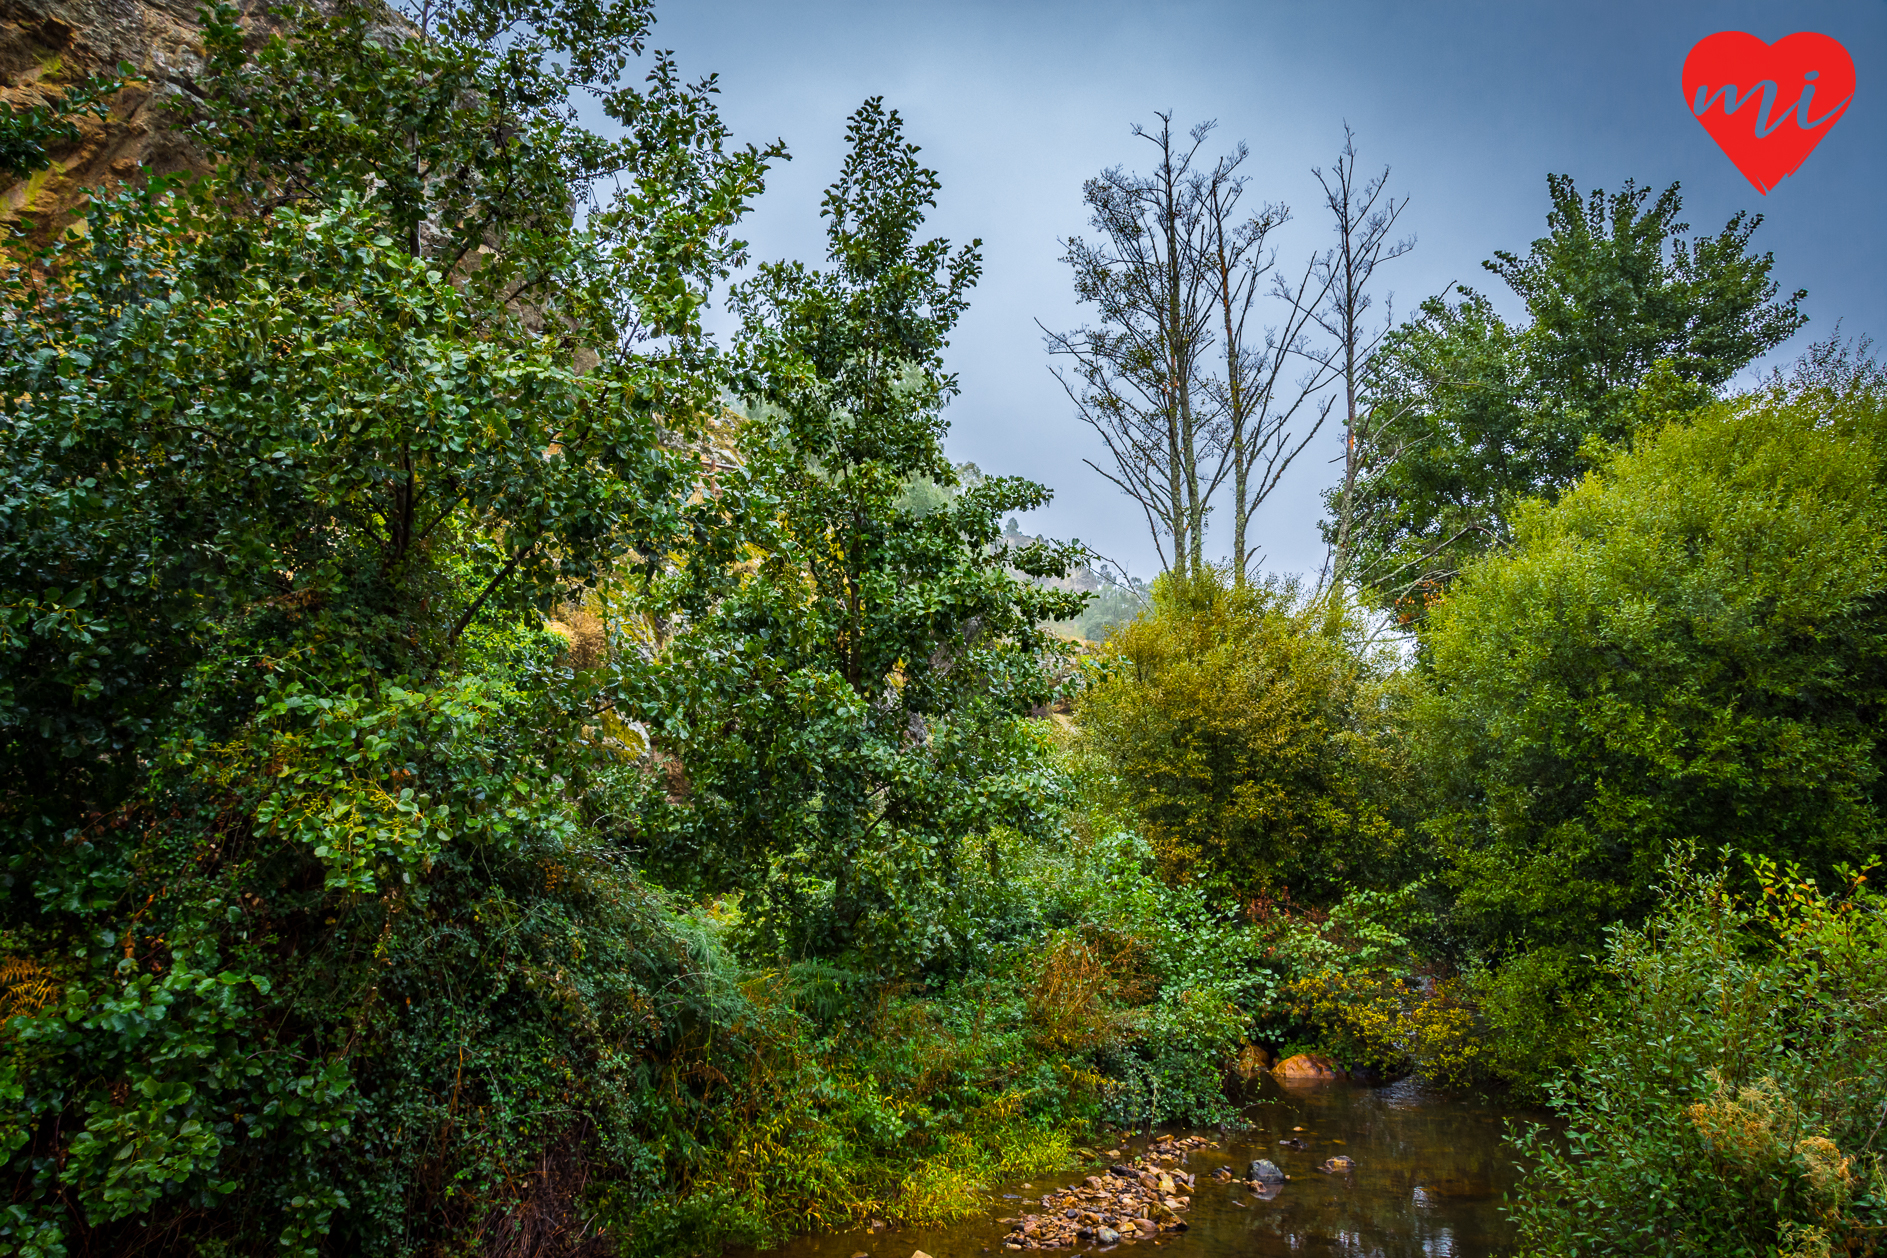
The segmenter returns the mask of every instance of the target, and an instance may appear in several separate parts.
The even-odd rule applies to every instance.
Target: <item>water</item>
[[[1218,1138],[1223,1147],[1192,1150],[1182,1165],[1198,1178],[1186,1232],[1103,1251],[1094,1245],[1072,1250],[1023,1251],[1018,1257],[1104,1252],[1118,1258],[1152,1258],[1155,1249],[1165,1258],[1266,1258],[1273,1255],[1301,1258],[1467,1258],[1512,1253],[1514,1235],[1499,1207],[1518,1181],[1512,1150],[1502,1143],[1506,1118],[1538,1119],[1486,1099],[1434,1092],[1411,1080],[1379,1088],[1339,1081],[1281,1086],[1267,1077],[1249,1114],[1252,1130]],[[918,1248],[937,1258],[1009,1257],[996,1218],[1041,1212],[1040,1198],[1051,1189],[1078,1183],[1092,1167],[999,1188],[987,1217],[939,1226],[805,1236],[790,1242],[769,1258],[908,1258]],[[1241,1177],[1252,1158],[1274,1160],[1290,1178],[1270,1200],[1257,1199],[1243,1183],[1218,1184],[1211,1172],[1225,1165]],[[1338,1153],[1355,1159],[1351,1175],[1329,1175],[1314,1168]],[[1148,1141],[1139,1137],[1116,1145],[1127,1160],[1140,1155]],[[1277,1143],[1288,1136],[1307,1143],[1301,1151]]]

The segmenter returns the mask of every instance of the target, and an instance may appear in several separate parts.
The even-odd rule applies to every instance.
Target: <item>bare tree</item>
[[[1212,481],[1214,489],[1229,472],[1233,494],[1233,535],[1231,565],[1235,581],[1244,583],[1256,554],[1250,538],[1250,521],[1294,460],[1322,427],[1333,399],[1319,396],[1334,369],[1329,359],[1308,348],[1307,331],[1330,285],[1329,271],[1314,258],[1293,286],[1275,272],[1275,250],[1267,251],[1267,237],[1291,218],[1287,205],[1266,203],[1256,215],[1240,221],[1237,210],[1248,179],[1238,172],[1249,153],[1242,141],[1202,182],[1204,259],[1221,328],[1218,345],[1224,374],[1206,381],[1206,389],[1216,401],[1216,429],[1222,434],[1221,458]],[[1256,345],[1248,327],[1266,276],[1274,281],[1269,293],[1284,302],[1284,323],[1266,328]],[[1293,363],[1308,363],[1309,369],[1294,381],[1285,378]]]
[[[1049,352],[1072,359],[1071,370],[1055,372],[1085,422],[1094,428],[1108,448],[1112,469],[1087,462],[1142,507],[1164,568],[1194,574],[1204,566],[1204,534],[1220,440],[1199,376],[1200,359],[1211,346],[1212,284],[1201,248],[1204,183],[1191,167],[1213,124],[1205,122],[1176,140],[1169,114],[1161,113],[1157,131],[1135,126],[1134,134],[1153,143],[1159,156],[1151,175],[1139,176],[1113,167],[1083,186],[1096,242],[1073,237],[1063,242],[1080,301],[1097,307],[1097,324],[1066,333],[1044,332]]]
[[[1338,238],[1338,244],[1319,259],[1317,269],[1325,290],[1315,318],[1333,342],[1320,353],[1342,379],[1345,423],[1342,477],[1332,497],[1325,579],[1341,584],[1355,580],[1352,570],[1359,482],[1395,458],[1392,430],[1400,412],[1394,406],[1367,406],[1361,399],[1361,385],[1371,353],[1393,324],[1392,309],[1373,332],[1364,319],[1374,300],[1368,289],[1378,267],[1411,251],[1415,238],[1391,239],[1394,225],[1409,201],[1384,194],[1389,168],[1370,179],[1359,181],[1353,131],[1346,122],[1344,144],[1330,173],[1315,168]]]

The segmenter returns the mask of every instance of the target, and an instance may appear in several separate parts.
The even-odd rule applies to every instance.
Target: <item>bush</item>
[[[1140,818],[1166,872],[1247,899],[1287,890],[1301,901],[1326,902],[1339,898],[1346,883],[1375,883],[1403,859],[1401,832],[1388,806],[1399,786],[1386,660],[1372,659],[1362,645],[1359,621],[1342,604],[1307,598],[1291,583],[1231,584],[1210,570],[1194,580],[1165,575],[1154,584],[1152,612],[1117,632],[1077,710],[1080,728],[1117,783],[1119,804]]]
[[[1604,967],[1621,987],[1611,1015],[1588,1025],[1588,1048],[1579,1066],[1551,1089],[1554,1107],[1568,1123],[1563,1141],[1537,1127],[1520,1140],[1522,1151],[1536,1159],[1514,1212],[1529,1252],[1545,1255],[1788,1255],[1794,1258],[1874,1252],[1887,1218],[1887,1166],[1877,1142],[1887,1105],[1887,900],[1852,876],[1837,894],[1826,894],[1796,870],[1751,857],[1747,881],[1673,868],[1664,907],[1642,928],[1617,927],[1610,934]]]
[[[1883,789],[1879,737],[1887,686],[1887,398],[1879,372],[1863,367],[1801,380],[1697,411],[1648,434],[1550,507],[1536,502],[1518,514],[1514,549],[1470,568],[1433,612],[1422,642],[1430,685],[1416,707],[1416,756],[1437,796],[1428,830],[1448,858],[1459,927],[1495,961],[1549,948],[1568,966],[1600,947],[1607,925],[1641,920],[1654,906],[1658,875],[1674,845],[1695,839],[1800,862],[1816,877],[1881,850]]]

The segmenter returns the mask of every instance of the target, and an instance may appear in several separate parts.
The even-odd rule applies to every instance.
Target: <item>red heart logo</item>
[[[1763,195],[1799,167],[1846,110],[1856,86],[1854,63],[1844,46],[1829,36],[1807,32],[1793,33],[1771,45],[1746,32],[1724,31],[1703,38],[1689,52],[1683,67],[1683,92],[1692,113],[1746,177]]]

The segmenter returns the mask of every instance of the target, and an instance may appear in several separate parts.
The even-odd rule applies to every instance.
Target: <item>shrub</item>
[[[1371,658],[1361,645],[1360,625],[1343,604],[1307,598],[1291,583],[1231,584],[1210,570],[1194,580],[1163,576],[1154,585],[1152,610],[1110,638],[1104,661],[1078,705],[1079,728],[1114,776],[1120,803],[1140,818],[1166,872],[1245,899],[1289,888],[1301,901],[1334,901],[1347,883],[1379,880],[1402,856],[1401,833],[1388,808],[1398,784],[1385,661]]]
[[[1882,784],[1879,736],[1887,691],[1887,395],[1879,370],[1849,365],[1694,412],[1644,437],[1550,507],[1538,502],[1518,513],[1515,548],[1472,567],[1433,611],[1423,644],[1431,685],[1416,706],[1417,757],[1437,796],[1429,829],[1449,860],[1460,926],[1495,960],[1552,948],[1567,966],[1599,948],[1607,925],[1643,919],[1672,845],[1695,839],[1801,862],[1816,877],[1880,851]]]
[[[1877,1141],[1887,1106],[1887,902],[1855,876],[1836,894],[1826,894],[1797,870],[1749,857],[1746,893],[1726,872],[1703,877],[1674,866],[1663,907],[1641,928],[1613,928],[1604,965],[1621,989],[1615,1009],[1588,1026],[1584,1059],[1551,1088],[1554,1107],[1568,1123],[1563,1141],[1536,1127],[1519,1142],[1535,1161],[1514,1210],[1528,1251],[1545,1255],[1818,1255],[1873,1252],[1887,1218],[1887,1165]]]

